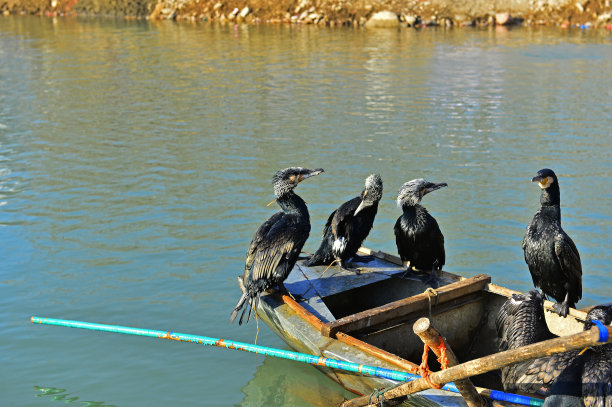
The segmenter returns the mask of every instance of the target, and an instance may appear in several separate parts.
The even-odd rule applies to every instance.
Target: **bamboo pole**
[[[171,340],[195,343],[202,345],[215,346],[233,350],[239,350],[274,357],[292,360],[319,366],[324,366],[340,370],[387,379],[399,382],[418,379],[419,376],[411,373],[339,360],[330,358],[251,344],[197,335],[114,325],[32,316],[31,323],[50,325],[93,330]],[[451,383],[444,386],[445,391],[458,392],[455,386]]]
[[[571,350],[580,349],[591,346],[597,346],[612,342],[612,327],[606,327],[602,325],[601,327],[594,326],[587,331],[563,337],[556,338],[472,360],[429,375],[429,379],[435,384],[439,385],[452,382],[521,362]],[[342,403],[342,407],[359,407],[363,406],[374,407],[383,400],[392,399],[432,388],[426,379],[421,378],[416,380],[408,382],[390,390],[377,397],[367,395],[349,400]],[[599,342],[605,331],[607,337],[603,342]],[[494,398],[496,390],[490,393]],[[515,400],[507,399],[513,402]]]
[[[439,359],[441,355],[440,346],[443,342],[447,351],[445,355],[448,360],[448,367],[456,366],[460,363],[450,346],[431,323],[428,318],[424,317],[416,321],[413,326],[414,333],[420,337],[423,342],[435,353]],[[454,382],[457,388],[469,407],[483,407],[487,405],[477,391],[470,379],[466,378]]]

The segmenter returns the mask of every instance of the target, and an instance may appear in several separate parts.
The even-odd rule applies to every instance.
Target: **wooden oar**
[[[398,381],[418,380],[420,376],[405,372],[354,363],[279,349],[209,337],[165,331],[155,330],[113,325],[31,316],[31,322],[33,323],[85,329],[149,337],[160,339],[167,339],[200,344],[250,352],[307,363],[314,365],[330,367],[336,369]],[[541,406],[541,400],[502,392],[491,391],[490,397],[497,400],[505,400],[509,397],[518,398],[523,401],[516,403],[531,406]],[[459,393],[457,388],[452,382],[443,386],[444,390]]]
[[[584,332],[540,342],[476,359],[430,374],[428,379],[435,384],[439,385],[467,378],[521,362],[571,350],[580,349],[587,347],[601,345],[612,342],[612,327],[606,326],[595,320],[596,325]],[[411,394],[431,388],[431,386],[426,379],[420,378],[389,390],[381,395],[374,397],[368,395],[343,402],[342,407],[375,406],[382,400],[387,400]],[[516,402],[509,398],[508,401]]]

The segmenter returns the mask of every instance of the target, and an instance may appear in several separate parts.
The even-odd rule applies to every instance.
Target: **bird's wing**
[[[298,224],[289,222],[286,215],[273,225],[266,236],[260,243],[257,248],[251,271],[251,281],[266,280],[273,276],[277,268],[283,259],[288,260],[293,260],[294,263],[308,236],[310,229],[308,224]],[[286,267],[293,267],[290,261],[286,265]]]
[[[404,247],[404,243],[406,239],[405,234],[401,226],[401,220],[402,216],[399,216],[394,226],[394,232],[396,240],[396,246],[400,257],[402,261],[406,261],[407,257],[406,249]]]
[[[569,366],[573,363],[578,356],[579,351],[568,351],[547,357],[536,359],[528,365],[525,375],[542,384],[546,388],[550,387],[556,378]]]
[[[563,273],[566,277],[571,285],[571,290],[578,295],[576,301],[582,297],[582,282],[581,284],[582,275],[581,260],[577,249],[574,243],[570,237],[561,230],[555,237],[554,248],[555,246],[555,252]]]
[[[250,272],[255,256],[259,246],[268,234],[273,225],[277,222],[284,216],[284,212],[280,211],[273,215],[258,228],[254,235],[246,254],[245,267],[244,278],[245,284],[247,276]]]
[[[342,204],[333,214],[333,218],[330,216],[331,222],[331,229],[333,237],[345,237],[348,232],[348,228],[350,221],[353,217],[355,211],[361,203],[361,197],[356,197]]]
[[[330,232],[336,233],[332,231],[332,224],[334,217],[336,213],[336,210],[334,210],[329,216],[327,221],[323,229],[323,233],[322,235],[324,239]]]
[[[533,223],[533,219],[530,224],[529,223],[526,229],[524,237],[522,241],[522,249],[525,250],[527,246],[527,239],[530,229],[531,223]]]
[[[582,392],[584,403],[586,407],[595,407],[604,406],[608,407],[612,405],[612,344],[607,344],[588,351],[587,357],[582,375]]]
[[[507,350],[508,348],[508,333],[514,322],[515,317],[520,308],[521,304],[525,300],[525,296],[521,294],[514,294],[510,299],[506,300],[498,312],[495,322],[498,335],[500,339],[500,351]]]
[[[433,224],[431,230],[431,236],[432,246],[434,246],[435,253],[437,253],[438,267],[441,268],[445,263],[444,237],[435,218],[431,217]]]
[[[419,242],[420,250],[416,250],[414,253],[414,261],[417,265],[422,257],[431,257],[431,261],[437,261],[436,267],[441,269],[445,262],[444,237],[436,220],[423,207],[425,215],[425,226],[417,229],[414,238],[415,241]]]
[[[533,258],[533,250],[530,250],[529,235],[534,232],[531,229],[535,223],[536,219],[539,215],[539,210],[534,216],[530,223],[528,225],[524,237],[522,241],[522,247],[524,255],[524,259],[529,268],[533,283],[536,288],[540,287],[539,274],[536,270],[534,265],[537,260]]]

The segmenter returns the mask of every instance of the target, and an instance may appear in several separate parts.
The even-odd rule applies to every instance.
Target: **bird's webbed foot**
[[[442,268],[438,266],[439,264],[438,260],[436,259],[433,264],[431,271],[428,278],[423,282],[428,285],[429,285],[433,288],[436,289],[440,286],[438,278],[437,271],[441,269]]]
[[[553,309],[555,313],[559,314],[560,316],[565,317],[569,314],[569,307],[568,303],[564,301],[565,302],[560,303],[556,303],[553,305]]]
[[[411,274],[414,275],[416,275],[418,279],[418,274],[416,270],[412,268],[409,264],[407,266],[405,263],[406,268],[405,270],[399,277],[403,279],[407,279]]]
[[[548,300],[549,300],[549,298],[544,292],[542,288],[540,288],[540,292],[543,299]]]
[[[439,288],[440,284],[436,274],[435,271],[432,270],[432,272],[427,279],[424,280],[424,284],[428,285],[435,289]]]
[[[361,269],[351,262],[345,261],[340,261],[339,263],[341,268],[348,271],[356,273],[358,275],[362,274],[361,273]]]

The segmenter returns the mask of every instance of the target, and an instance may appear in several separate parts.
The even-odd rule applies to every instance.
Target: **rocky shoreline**
[[[127,18],[159,20],[187,20],[199,22],[209,22],[255,24],[312,24],[328,26],[367,27],[427,27],[431,26],[456,27],[507,25],[546,25],[550,26],[612,29],[612,11],[611,0],[579,0],[575,2],[564,0],[515,0],[511,1],[495,0],[484,1],[474,0],[247,0],[0,0],[0,12],[5,15],[18,14],[36,14],[50,16],[121,16]]]

